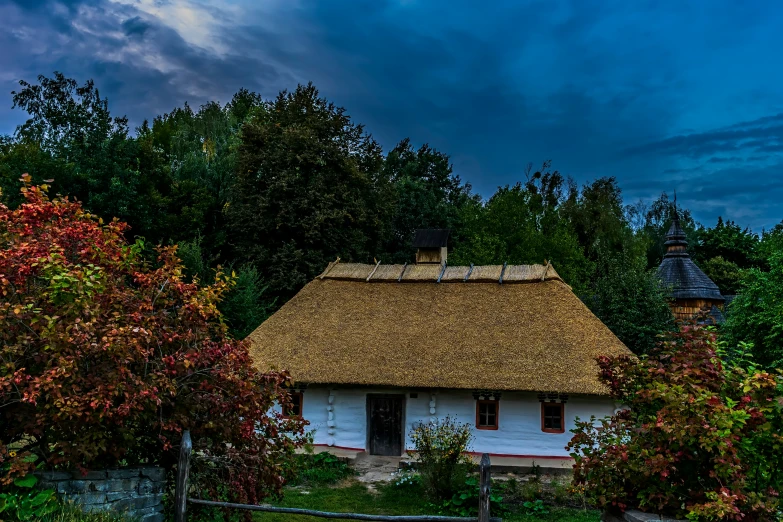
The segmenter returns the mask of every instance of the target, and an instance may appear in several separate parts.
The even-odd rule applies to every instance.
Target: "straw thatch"
[[[309,383],[392,386],[415,388],[446,388],[545,391],[578,394],[605,394],[608,390],[598,381],[596,356],[631,353],[584,305],[550,267],[546,269],[546,281],[540,281],[545,268],[505,268],[518,284],[475,281],[474,274],[480,274],[483,280],[500,274],[502,267],[474,267],[467,282],[436,283],[437,277],[427,272],[433,268],[442,272],[442,267],[436,265],[421,272],[425,282],[391,282],[390,277],[403,266],[388,267],[369,265],[363,267],[336,264],[309,284],[249,336],[254,363],[261,369],[288,369],[296,381]],[[452,267],[451,279],[468,272],[468,267]],[[410,265],[404,269],[416,274],[421,266]],[[372,282],[381,273],[385,282]],[[356,274],[354,280],[345,280],[348,273]],[[375,269],[372,279],[365,279]]]
[[[402,277],[402,282],[436,282],[443,269],[442,265],[436,264],[413,264],[406,267]]]

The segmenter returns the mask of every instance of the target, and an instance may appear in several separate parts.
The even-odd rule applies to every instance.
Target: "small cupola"
[[[447,258],[447,243],[450,231],[449,229],[416,229],[413,241],[413,247],[417,248],[416,259],[416,264],[436,264],[445,265]]]

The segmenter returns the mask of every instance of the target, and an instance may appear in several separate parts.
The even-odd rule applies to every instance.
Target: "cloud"
[[[18,81],[59,70],[82,81],[93,77],[115,113],[128,115],[133,125],[188,101],[194,106],[210,100],[226,101],[242,86],[269,96],[312,80],[326,97],[343,107],[388,149],[405,136],[449,153],[459,174],[484,195],[520,178],[526,164],[552,159],[554,167],[582,182],[604,175],[617,176],[627,200],[653,197],[676,186],[679,194],[698,194],[709,203],[695,201],[704,222],[714,221],[718,208],[728,216],[743,216],[752,227],[769,226],[783,218],[772,202],[778,188],[750,181],[747,193],[760,200],[751,204],[732,177],[774,176],[783,151],[783,97],[778,90],[783,72],[768,66],[783,38],[775,23],[781,7],[745,6],[718,0],[707,7],[678,3],[608,1],[590,4],[577,0],[477,3],[465,1],[402,2],[361,0],[340,2],[221,0],[0,0],[0,16],[12,30],[0,34],[0,89],[7,93]],[[0,132],[11,132],[24,116],[11,110],[0,104]],[[706,191],[701,184],[711,180],[723,182]]]

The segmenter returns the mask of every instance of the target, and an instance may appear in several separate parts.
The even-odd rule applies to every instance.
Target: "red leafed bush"
[[[201,287],[184,282],[175,247],[159,249],[157,264],[143,261],[141,243],[128,244],[123,235],[127,225],[116,221],[104,225],[84,210],[79,203],[46,197],[46,186],[31,187],[27,176],[23,190],[26,202],[14,211],[0,204],[0,471],[0,481],[7,483],[28,470],[24,457],[33,452],[49,467],[93,468],[143,463],[172,466],[183,429],[191,429],[196,454],[222,463],[220,475],[234,501],[254,502],[281,489],[289,456],[304,442],[302,421],[284,418],[271,409],[275,401],[288,405],[289,397],[284,388],[291,380],[285,372],[260,373],[252,367],[247,344],[229,338],[216,305],[233,283],[231,278],[218,273],[214,284]]]
[[[778,494],[783,483],[783,429],[781,376],[758,367],[745,354],[749,352],[747,345],[729,353],[722,349],[711,329],[685,325],[679,333],[672,334],[647,358],[636,359],[625,356],[599,359],[601,375],[615,399],[629,407],[610,417],[578,423],[568,447],[576,458],[574,482],[584,486],[587,494],[598,505],[616,510],[639,507],[645,510],[697,520],[777,520]]]

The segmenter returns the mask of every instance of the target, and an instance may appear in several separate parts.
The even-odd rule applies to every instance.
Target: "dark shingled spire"
[[[671,287],[671,297],[675,299],[707,299],[719,301],[725,301],[717,285],[691,260],[687,251],[687,243],[685,233],[680,224],[679,216],[675,206],[672,206],[672,224],[667,234],[667,240],[665,244],[667,250],[663,260],[658,269],[658,273],[664,284]]]

